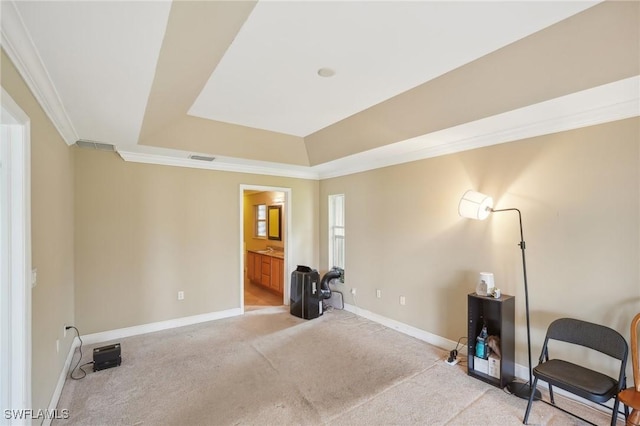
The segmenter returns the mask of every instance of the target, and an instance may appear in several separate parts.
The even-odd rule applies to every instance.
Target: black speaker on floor
[[[322,315],[323,311],[322,298],[320,292],[319,283],[320,277],[318,271],[307,266],[299,265],[296,270],[292,272],[291,279],[290,304],[290,313],[295,316],[306,319],[313,319]]]
[[[93,369],[95,371],[103,370],[105,369],[115,367],[121,365],[121,348],[119,343],[114,344],[93,349],[93,362],[94,360]]]

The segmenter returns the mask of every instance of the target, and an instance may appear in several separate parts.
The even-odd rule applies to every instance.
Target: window
[[[267,206],[264,204],[260,204],[255,206],[255,236],[258,238],[267,238]]]
[[[330,195],[328,200],[329,232],[329,267],[338,267],[344,270],[345,264],[345,221],[344,194],[339,194],[335,195]]]

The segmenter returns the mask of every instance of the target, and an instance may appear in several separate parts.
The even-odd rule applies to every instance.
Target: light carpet
[[[57,425],[448,425],[521,425],[527,402],[467,375],[465,365],[449,366],[443,361],[448,351],[441,349],[345,311],[334,310],[314,320],[304,320],[290,315],[286,306],[249,311],[241,316],[121,339],[122,363],[120,367],[94,372],[90,366],[85,367],[89,374],[82,380],[66,380],[58,405],[58,410],[69,409],[70,419],[53,421]],[[538,401],[531,410],[530,425],[582,425],[581,421]],[[609,424],[608,414],[568,399],[557,397],[562,405],[597,424]],[[92,361],[92,348],[113,342],[104,342],[97,345],[83,347],[82,363]]]

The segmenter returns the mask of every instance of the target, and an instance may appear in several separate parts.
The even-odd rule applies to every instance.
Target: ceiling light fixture
[[[327,78],[335,75],[335,70],[334,70],[330,68],[321,68],[319,69],[318,69],[317,73],[319,76]]]

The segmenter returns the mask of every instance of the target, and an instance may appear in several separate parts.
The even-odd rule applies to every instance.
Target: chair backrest
[[[547,338],[566,342],[583,346],[591,349],[596,350],[609,356],[626,362],[628,351],[628,347],[626,341],[622,335],[616,331],[608,327],[588,322],[570,318],[561,318],[552,322],[547,331]]]
[[[640,312],[633,319],[631,324],[630,333],[630,337],[632,356],[632,361],[634,384],[636,391],[640,393],[640,356],[638,344],[638,327],[640,324]]]

